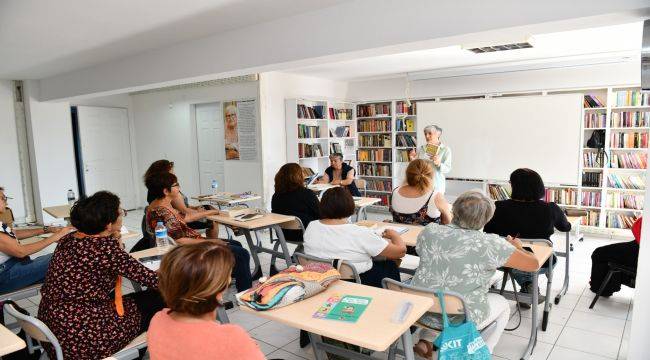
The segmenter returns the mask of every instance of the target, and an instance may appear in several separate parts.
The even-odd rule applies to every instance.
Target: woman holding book
[[[354,181],[355,171],[353,167],[343,162],[343,155],[340,153],[334,153],[329,156],[330,162],[330,166],[325,171],[325,173],[318,183],[328,183],[341,186],[348,190],[353,196],[361,196],[361,195]]]
[[[452,158],[451,149],[441,142],[440,137],[443,130],[436,125],[427,125],[424,129],[424,133],[426,141],[425,145],[420,146],[417,150],[413,149],[409,152],[409,159],[411,160],[420,159],[429,160],[435,171],[435,175],[434,179],[435,187],[440,193],[444,194],[446,189],[445,179],[445,175],[451,171]]]

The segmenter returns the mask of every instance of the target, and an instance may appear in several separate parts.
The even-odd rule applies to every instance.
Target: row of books
[[[589,94],[585,94],[587,95],[584,95],[584,100],[583,105],[584,103],[584,108],[590,108],[605,107],[604,103],[600,100],[597,96]]]
[[[600,211],[594,210],[587,210],[587,215],[582,218],[581,223],[583,225],[591,226],[595,226],[595,227],[599,226],[599,221]]]
[[[626,194],[616,193],[609,193],[607,196],[607,206],[613,208],[621,208],[628,209],[643,210],[644,199],[643,195]]]
[[[399,162],[408,162],[410,161],[409,154],[410,150],[408,149],[398,149],[400,150],[396,150],[396,161]]]
[[[633,153],[614,153],[611,155],[610,168],[619,168],[642,169],[647,169],[647,154],[640,152],[635,152]]]
[[[298,104],[297,109],[297,117],[301,119],[325,119],[325,106],[321,105],[316,105],[310,106],[303,104]]]
[[[332,129],[330,129],[330,136],[333,137],[347,137],[351,136],[351,131],[350,126],[337,126],[336,128]]]
[[[414,136],[407,134],[397,134],[396,137],[396,143],[398,147],[416,147],[417,144],[415,136]]]
[[[359,147],[392,147],[391,134],[379,134],[377,135],[359,135]]]
[[[337,153],[341,154],[343,153],[342,148],[340,143],[334,142],[332,143],[330,143],[330,154],[334,154]]]
[[[610,147],[615,148],[648,148],[648,132],[613,132],[610,136]]]
[[[582,177],[582,186],[591,187],[601,187],[602,185],[602,173],[600,172],[583,172]]]
[[[545,191],[545,202],[554,202],[558,204],[569,205],[578,205],[578,193],[577,189],[567,188],[547,188]]]
[[[353,109],[341,109],[329,108],[329,115],[330,119],[343,120],[351,120],[353,116]]]
[[[378,161],[391,162],[391,155],[392,149],[376,149],[370,150],[367,149],[363,150],[357,150],[357,161]]]
[[[595,112],[586,112],[584,118],[584,127],[587,128],[605,128],[606,126],[606,115],[605,113]]]
[[[410,105],[409,107],[405,101],[400,101],[396,102],[396,113],[399,114],[403,114],[414,115],[416,112],[416,103],[414,102],[411,103],[411,107]]]
[[[608,174],[608,186],[612,188],[625,189],[638,189],[645,190],[645,183],[644,179],[640,176],[634,175],[628,175],[628,176],[616,174]]]
[[[616,91],[616,106],[650,106],[650,92],[642,92],[638,90],[629,90],[625,91]]]
[[[412,132],[416,131],[415,127],[415,123],[414,119],[410,118],[406,118],[402,119],[396,119],[396,131],[412,131]]]
[[[324,156],[322,148],[320,144],[309,144],[299,143],[298,146],[299,159],[300,158],[321,157]]]
[[[359,120],[357,128],[359,132],[377,132],[381,131],[384,132],[391,132],[391,119],[373,119],[371,120]]]
[[[376,205],[383,206],[389,206],[390,202],[390,195],[386,194],[385,195],[368,193],[368,194],[365,195],[368,197],[377,198],[381,199],[381,202]]]
[[[391,164],[379,164],[359,163],[359,172],[360,176],[376,176],[391,177],[392,173]]]
[[[492,199],[497,201],[501,200],[505,200],[510,198],[510,191],[505,187],[501,185],[495,184],[488,184],[488,191],[489,195]]]
[[[633,214],[613,213],[608,213],[606,219],[606,223],[607,227],[614,228],[627,229],[631,228],[633,224],[637,219],[637,215]]]
[[[647,127],[650,122],[650,112],[612,112],[611,117],[611,127]]]
[[[388,191],[388,192],[392,191],[392,181],[390,180],[386,180],[368,179],[366,188],[367,190],[376,191]]]
[[[600,207],[601,205],[601,192],[599,191],[583,191],[582,194],[581,206],[587,206]]]
[[[383,115],[390,116],[391,114],[391,107],[390,103],[381,103],[379,104],[366,104],[357,106],[357,117],[364,117],[379,116]]]
[[[298,124],[298,138],[318,138],[322,137],[320,133],[320,127],[318,126],[312,126],[300,124]]]
[[[604,165],[604,152],[602,151],[595,152],[591,151],[585,151],[583,154],[583,166],[591,168],[602,168]]]

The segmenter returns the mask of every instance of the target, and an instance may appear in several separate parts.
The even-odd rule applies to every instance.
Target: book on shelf
[[[408,162],[410,161],[409,154],[410,150],[406,149],[399,149],[397,150],[396,151],[396,161],[399,162]]]
[[[367,179],[366,182],[366,189],[370,191],[388,191],[388,192],[392,191],[392,180]]]
[[[341,144],[335,142],[330,144],[330,154],[339,153],[343,154]]]
[[[310,106],[303,104],[297,104],[297,117],[301,119],[324,119],[325,112],[325,106],[321,105],[316,105]]]
[[[350,126],[337,126],[336,128],[332,129],[330,129],[330,137],[335,137],[340,138],[345,137],[349,137],[351,134]]]
[[[647,154],[643,152],[635,152],[633,153],[612,153],[611,155],[610,168],[633,169],[647,169]]]
[[[611,127],[648,127],[650,123],[650,111],[640,112],[639,111],[633,112],[629,111],[623,112],[617,112],[613,111],[611,114]]]
[[[596,152],[590,151],[585,151],[583,154],[583,166],[590,168],[600,168],[604,167],[604,150],[600,150]]]
[[[622,107],[623,106],[650,106],[650,92],[643,92],[639,90],[627,90],[623,91],[616,91],[616,106]]]
[[[611,208],[624,209],[642,210],[644,202],[644,196],[642,195],[629,194],[617,193],[607,193],[607,206]]]
[[[391,162],[391,155],[392,149],[361,149],[357,151],[357,161],[376,161]]]
[[[330,119],[337,120],[351,120],[352,118],[352,114],[353,110],[351,109],[337,109],[330,107],[329,110],[329,115]]]
[[[318,126],[312,126],[300,124],[298,124],[298,137],[301,138],[320,138],[321,136],[320,131],[320,127]]]
[[[391,119],[364,119],[358,121],[357,130],[360,132],[391,132]]]
[[[592,108],[605,107],[604,103],[595,95],[591,94],[585,94],[584,97],[584,108]]]
[[[363,117],[384,116],[391,116],[391,107],[390,103],[381,103],[379,104],[365,104],[357,106],[357,117]]]
[[[411,102],[411,106],[408,106],[407,102],[405,101],[397,101],[396,104],[396,113],[400,114],[404,114],[413,115],[416,113],[416,104],[415,102]]]
[[[370,193],[366,195],[366,197],[375,198],[377,198],[381,200],[377,205],[382,206],[389,206],[390,202],[390,195],[386,194],[370,194]]]
[[[417,145],[416,139],[414,136],[407,134],[397,134],[396,137],[396,145],[400,147],[416,147]]]
[[[600,172],[583,172],[582,177],[582,186],[589,187],[601,187],[602,185],[602,173]]]
[[[359,163],[359,176],[374,176],[391,177],[392,173],[391,164],[379,164],[363,163]]]
[[[637,214],[627,214],[618,212],[614,213],[614,212],[607,213],[606,222],[607,227],[612,228],[627,229],[631,228],[633,224],[638,218]]]
[[[582,196],[581,205],[583,206],[600,207],[601,205],[601,192],[599,191],[584,191],[583,189]]]
[[[359,147],[392,147],[391,142],[392,143],[390,134],[378,134],[374,135],[359,135]]]
[[[606,128],[606,113],[602,112],[586,112],[584,116],[584,128]]]
[[[316,173],[311,168],[302,166],[302,173],[304,178],[307,178],[315,175]]]
[[[612,174],[608,174],[608,187],[620,189],[632,189],[645,190],[645,177],[634,175]]]
[[[648,132],[615,132],[615,131],[610,134],[610,147],[615,148],[648,148]]]
[[[402,118],[400,119],[396,119],[396,131],[404,131],[415,132],[415,121],[411,118]]]
[[[561,205],[578,205],[578,190],[571,188],[547,188],[545,191],[545,202],[554,202]]]
[[[510,190],[510,189],[505,187],[505,186],[497,184],[488,184],[488,192],[491,198],[496,201],[509,199],[511,195]]]
[[[595,227],[599,226],[599,221],[600,211],[596,210],[587,210],[587,215],[583,217],[581,221],[581,225],[593,226]]]
[[[355,143],[354,139],[345,139],[344,142],[344,147],[347,153],[348,152],[353,152],[355,149]]]
[[[300,143],[299,142],[298,147],[299,158],[322,157],[324,156],[322,148],[320,144],[308,144]]]

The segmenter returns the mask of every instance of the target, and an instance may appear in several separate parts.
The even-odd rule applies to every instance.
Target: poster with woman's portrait
[[[225,101],[223,106],[224,120],[225,152],[226,160],[256,161],[257,157],[257,111],[256,100]]]
[[[238,118],[237,101],[224,102],[224,117],[225,143],[225,150],[226,160],[240,160],[239,149],[238,122]]]

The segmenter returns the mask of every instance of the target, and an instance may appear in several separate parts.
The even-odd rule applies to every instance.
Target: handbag
[[[459,360],[463,359],[480,360],[487,360],[492,359],[488,348],[473,322],[465,318],[462,323],[455,325],[450,324],[445,308],[444,295],[439,291],[435,294],[439,299],[442,312],[443,326],[442,333],[435,339],[434,343],[438,349],[438,360]]]
[[[605,138],[605,130],[594,130],[591,136],[588,140],[587,143],[587,147],[592,148],[604,148]]]

